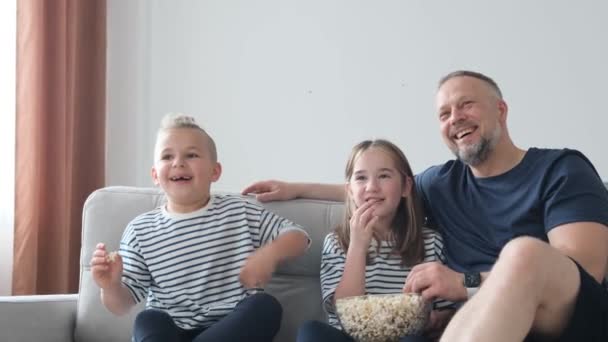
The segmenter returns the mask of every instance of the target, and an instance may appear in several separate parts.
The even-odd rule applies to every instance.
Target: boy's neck
[[[168,199],[166,208],[167,212],[171,213],[184,214],[190,213],[198,210],[204,207],[208,204],[210,199],[210,195],[209,194],[200,200],[195,202],[185,203],[179,203]]]

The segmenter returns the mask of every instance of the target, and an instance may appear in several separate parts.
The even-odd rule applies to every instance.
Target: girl
[[[438,233],[422,227],[423,217],[419,202],[416,197],[413,173],[403,152],[391,142],[384,140],[365,140],[353,148],[345,169],[346,189],[346,206],[344,222],[325,238],[321,263],[321,284],[324,307],[328,314],[329,324],[313,321],[305,322],[298,332],[298,341],[354,341],[351,337],[341,330],[334,306],[336,299],[367,294],[380,294],[401,293],[408,273],[415,264],[431,261],[444,261],[442,238]],[[424,341],[421,336],[404,337],[403,341]],[[449,302],[440,302],[435,305],[446,306]]]

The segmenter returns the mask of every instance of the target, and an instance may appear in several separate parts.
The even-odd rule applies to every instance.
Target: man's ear
[[[160,184],[160,182],[158,178],[158,174],[154,166],[151,169],[151,176],[153,181],[156,186],[159,186]]]
[[[212,173],[211,181],[214,182],[218,181],[221,175],[222,171],[222,167],[220,163],[218,162],[216,162],[213,168]]]
[[[501,123],[505,124],[506,122],[508,111],[508,107],[507,103],[503,100],[499,100],[498,105],[499,113],[500,111],[499,119]]]
[[[411,190],[413,185],[413,181],[411,177],[407,176],[405,178],[405,183],[404,181],[403,188],[402,197],[406,198],[407,197],[411,194]]]

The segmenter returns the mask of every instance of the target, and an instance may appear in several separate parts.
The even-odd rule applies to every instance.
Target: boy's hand
[[[111,289],[115,289],[121,286],[121,280],[123,268],[122,259],[120,255],[116,252],[110,253],[106,252],[105,244],[101,243],[98,243],[94,252],[90,263],[93,279],[100,288],[106,290]]]
[[[262,247],[252,254],[248,258],[240,273],[239,279],[245,288],[264,288],[266,284],[270,281],[271,277],[277,266],[277,262],[271,251],[268,247]]]

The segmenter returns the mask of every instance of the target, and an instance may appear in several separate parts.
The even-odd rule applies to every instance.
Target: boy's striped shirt
[[[238,302],[245,297],[246,292],[239,280],[239,273],[247,258],[255,249],[275,239],[278,235],[294,229],[307,233],[297,225],[266,210],[260,206],[235,195],[212,195],[207,206],[192,213],[184,214],[167,213],[164,206],[136,217],[127,227],[121,240],[120,251],[124,263],[123,282],[131,292],[136,303],[146,299],[146,307],[160,309],[169,313],[179,327],[189,329],[209,326],[231,312]]]

